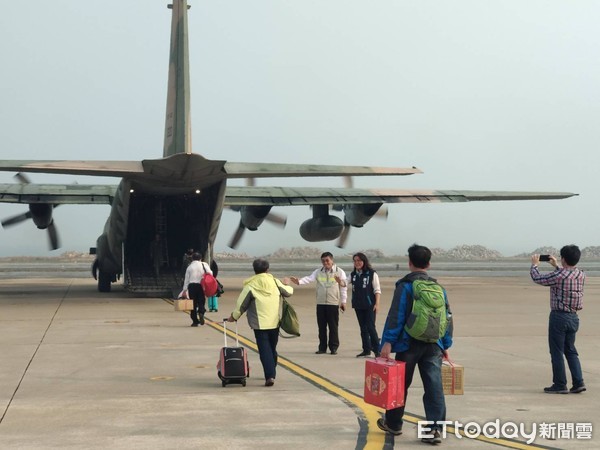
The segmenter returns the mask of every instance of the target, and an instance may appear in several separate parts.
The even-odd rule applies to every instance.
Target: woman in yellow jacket
[[[276,377],[277,355],[276,347],[278,342],[279,332],[279,318],[280,296],[289,297],[293,294],[293,288],[288,285],[287,278],[282,282],[269,273],[269,264],[267,260],[260,258],[253,261],[254,276],[244,281],[244,286],[237,301],[235,309],[228,319],[229,323],[238,320],[245,311],[249,326],[253,329],[265,377],[265,386],[273,386]]]

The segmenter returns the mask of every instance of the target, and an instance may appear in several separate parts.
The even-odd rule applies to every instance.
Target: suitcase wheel
[[[242,379],[241,383],[243,387],[244,386],[245,388],[246,384],[246,379]]]
[[[225,380],[222,380],[222,387],[226,387],[226,383],[227,384]]]

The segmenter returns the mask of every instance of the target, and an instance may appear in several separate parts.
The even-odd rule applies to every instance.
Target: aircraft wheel
[[[111,290],[111,279],[110,275],[105,272],[99,269],[98,274],[98,291],[101,292],[110,292]]]

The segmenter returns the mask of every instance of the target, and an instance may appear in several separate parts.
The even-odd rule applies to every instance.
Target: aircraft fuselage
[[[166,283],[175,282],[180,271],[181,257],[188,248],[193,248],[206,259],[211,258],[223,207],[226,179],[222,169],[222,162],[207,160],[198,155],[187,155],[181,154],[159,160],[143,161],[152,167],[147,173],[125,178],[121,180],[111,207],[111,212],[106,222],[102,235],[98,238],[96,246],[97,260],[94,267],[101,291],[110,291],[110,283],[123,275],[126,288],[139,291],[151,283],[154,290]],[[150,280],[155,257],[159,259],[160,273],[168,275],[158,280]],[[151,244],[158,234],[160,254],[156,257],[151,251]]]

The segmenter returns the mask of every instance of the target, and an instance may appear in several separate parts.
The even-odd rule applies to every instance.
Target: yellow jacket
[[[293,294],[293,288],[285,285],[269,273],[260,273],[244,281],[244,286],[238,298],[235,309],[232,313],[232,317],[237,321],[245,311],[246,312],[249,326],[253,329],[265,330],[278,328],[279,322],[280,296],[289,297]]]

